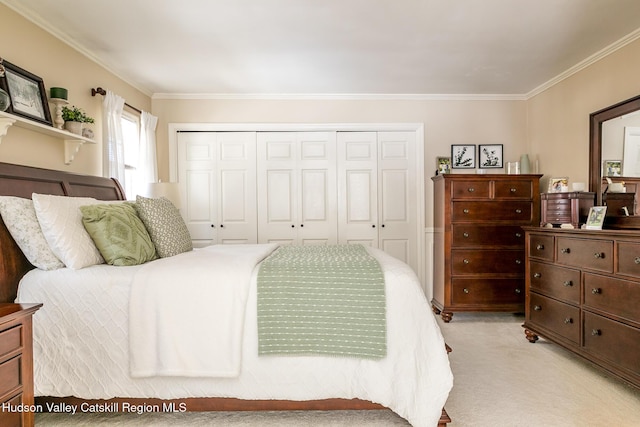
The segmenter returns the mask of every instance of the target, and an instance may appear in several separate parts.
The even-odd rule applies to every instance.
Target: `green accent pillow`
[[[108,264],[118,266],[126,266],[142,264],[158,258],[155,247],[145,226],[138,216],[132,203],[122,202],[124,203],[80,206],[83,224],[102,256]]]
[[[191,236],[186,225],[177,208],[167,199],[163,197],[157,198],[148,198],[140,196],[136,196],[135,209],[146,227],[156,248],[158,255],[163,258],[172,256],[193,250],[193,246]]]

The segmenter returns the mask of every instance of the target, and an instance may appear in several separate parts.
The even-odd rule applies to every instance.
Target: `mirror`
[[[640,135],[638,139],[638,150],[633,149],[635,144],[624,143],[625,128],[640,127],[640,95],[590,114],[590,143],[589,190],[596,193],[596,205],[603,205],[602,184],[603,176],[609,175],[614,182],[624,181],[627,186],[635,195],[636,203],[640,195],[640,144]],[[622,228],[640,228],[635,226],[640,217],[624,219],[618,225]],[[603,165],[603,161],[607,161],[607,165]],[[613,216],[619,215],[612,212]],[[632,161],[632,157],[638,158]]]

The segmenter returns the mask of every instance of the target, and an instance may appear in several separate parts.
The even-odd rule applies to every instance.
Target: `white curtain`
[[[156,148],[156,129],[158,118],[147,112],[143,111],[141,114],[139,162],[136,179],[138,189],[138,193],[142,193],[150,183],[154,183],[158,182]]]
[[[104,137],[103,144],[104,148],[103,159],[103,172],[106,177],[112,177],[117,179],[123,183],[125,179],[125,174],[123,137],[121,121],[125,100],[121,97],[108,90],[107,89],[103,102],[103,133]]]

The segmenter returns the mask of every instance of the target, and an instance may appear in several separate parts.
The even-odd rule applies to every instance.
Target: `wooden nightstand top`
[[[43,305],[40,303],[27,304],[7,303],[0,303],[0,324],[8,322],[20,317],[27,315],[32,314],[39,309]]]

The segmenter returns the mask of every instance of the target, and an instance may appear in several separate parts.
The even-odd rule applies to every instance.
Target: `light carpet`
[[[532,344],[525,340],[522,316],[509,314],[482,314],[456,313],[448,325],[438,318],[445,340],[453,349],[450,360],[455,380],[446,408],[452,420],[450,427],[597,427],[603,426],[632,427],[640,426],[640,391],[614,378],[575,355],[544,339]],[[213,426],[286,427],[292,426],[331,427],[376,427],[409,426],[407,422],[390,411],[376,410],[372,411],[333,411],[247,412],[132,414],[36,414],[36,427],[89,426],[121,427],[138,426]]]

